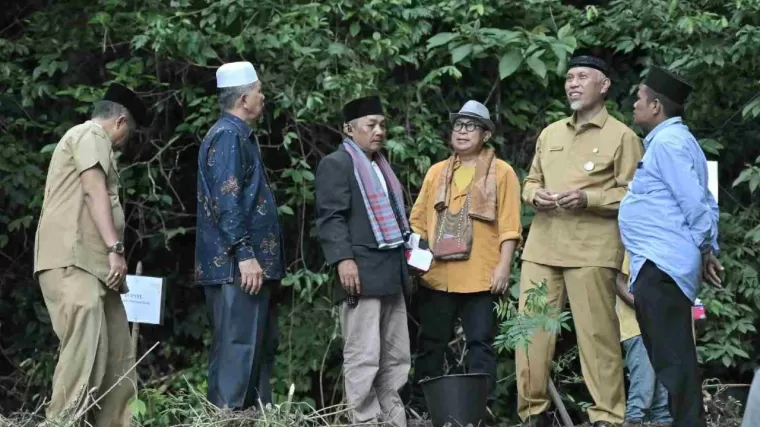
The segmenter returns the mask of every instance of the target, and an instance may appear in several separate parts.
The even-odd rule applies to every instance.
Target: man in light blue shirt
[[[696,140],[682,120],[683,105],[693,87],[677,76],[659,67],[652,67],[638,92],[638,99],[634,105],[634,122],[649,132],[644,141],[645,153],[629,186],[629,191],[620,206],[619,223],[623,243],[631,258],[630,273],[631,290],[635,297],[635,308],[645,346],[658,378],[668,390],[671,414],[674,420],[673,427],[705,427],[700,379],[692,330],[691,308],[699,290],[703,275],[717,285],[721,282],[717,272],[724,269],[717,260],[718,210],[717,203],[708,189],[706,158]]]

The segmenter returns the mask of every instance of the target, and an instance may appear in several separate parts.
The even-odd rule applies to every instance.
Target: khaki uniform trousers
[[[135,371],[131,369],[135,362],[125,309],[118,293],[106,288],[102,282],[84,270],[72,266],[42,272],[38,277],[46,305],[50,314],[53,328],[60,341],[59,359],[54,372],[52,399],[47,411],[47,418],[52,421],[58,417],[76,415],[100,399],[79,421],[86,421],[96,427],[126,427],[130,425],[131,413],[128,407],[129,400],[134,396],[137,385]],[[106,394],[109,389],[119,382],[116,386]],[[87,394],[94,389],[93,396]]]
[[[554,267],[523,261],[521,274],[519,309],[522,313],[525,308],[527,290],[535,287],[541,280],[546,280],[548,292],[547,299],[549,304],[564,308],[566,294],[569,299],[578,343],[583,378],[595,403],[587,409],[591,422],[602,421],[622,423],[625,411],[623,363],[620,345],[619,325],[615,310],[615,281],[617,273],[615,269],[599,267],[570,268]],[[518,397],[518,414],[522,420],[527,420],[530,414],[534,416],[549,409],[548,383],[551,362],[555,351],[556,336],[539,329],[533,335],[526,355],[524,348],[517,349],[516,354]]]
[[[354,424],[386,423],[396,427],[407,427],[405,408],[398,392],[407,383],[411,364],[410,347],[405,301],[403,295],[400,291],[397,295],[378,297],[360,297],[357,306],[351,308],[342,302],[341,317],[341,325],[344,342],[344,365],[345,389],[348,403],[352,408]]]

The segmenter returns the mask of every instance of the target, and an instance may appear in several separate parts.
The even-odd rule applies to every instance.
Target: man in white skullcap
[[[269,379],[277,345],[277,316],[273,296],[279,288],[279,281],[284,275],[284,260],[283,241],[275,202],[252,125],[262,115],[265,98],[261,90],[261,83],[253,66],[248,62],[237,62],[221,65],[216,74],[221,116],[208,132],[200,148],[198,159],[196,256],[195,281],[204,288],[214,332],[209,357],[208,400],[218,407],[240,409],[271,402]]]

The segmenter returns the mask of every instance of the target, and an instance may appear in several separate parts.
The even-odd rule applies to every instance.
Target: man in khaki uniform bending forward
[[[96,103],[91,120],[70,129],[57,144],[49,166],[42,209],[36,236],[34,273],[39,282],[55,333],[60,341],[59,360],[54,372],[52,398],[46,414],[49,420],[71,417],[92,406],[85,416],[90,424],[96,427],[120,427],[129,425],[131,416],[126,407],[135,390],[134,359],[126,315],[119,293],[127,292],[125,278],[127,270],[122,242],[125,225],[124,215],[118,196],[119,181],[113,151],[126,143],[137,124],[145,121],[145,107],[132,91],[120,85],[113,85],[107,91],[103,101]],[[100,399],[95,406],[92,399]]]
[[[608,114],[603,102],[610,85],[608,65],[598,57],[584,53],[573,56],[564,87],[574,115],[550,125],[541,132],[536,145],[536,153],[524,184],[523,201],[537,209],[522,257],[520,312],[525,309],[526,291],[545,279],[548,284],[548,302],[561,306],[569,296],[579,348],[583,376],[594,402],[587,413],[594,427],[614,425],[623,421],[625,409],[623,367],[615,305],[615,280],[624,256],[617,220],[618,208],[643,152],[640,141],[633,131]],[[517,352],[518,412],[525,426],[550,426],[546,412],[550,405],[547,389],[550,366],[557,336],[537,330],[526,353],[523,348]]]

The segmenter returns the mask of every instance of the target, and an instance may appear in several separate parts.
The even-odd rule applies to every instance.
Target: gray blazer
[[[408,270],[403,247],[387,250],[380,250],[374,237],[358,183],[355,177],[352,159],[341,145],[339,149],[322,159],[317,168],[315,185],[316,193],[317,233],[326,261],[330,265],[337,265],[341,260],[354,259],[358,267],[361,286],[361,297],[375,297],[393,295],[403,291],[408,275]],[[346,294],[337,278],[333,300],[337,303],[345,299]]]

